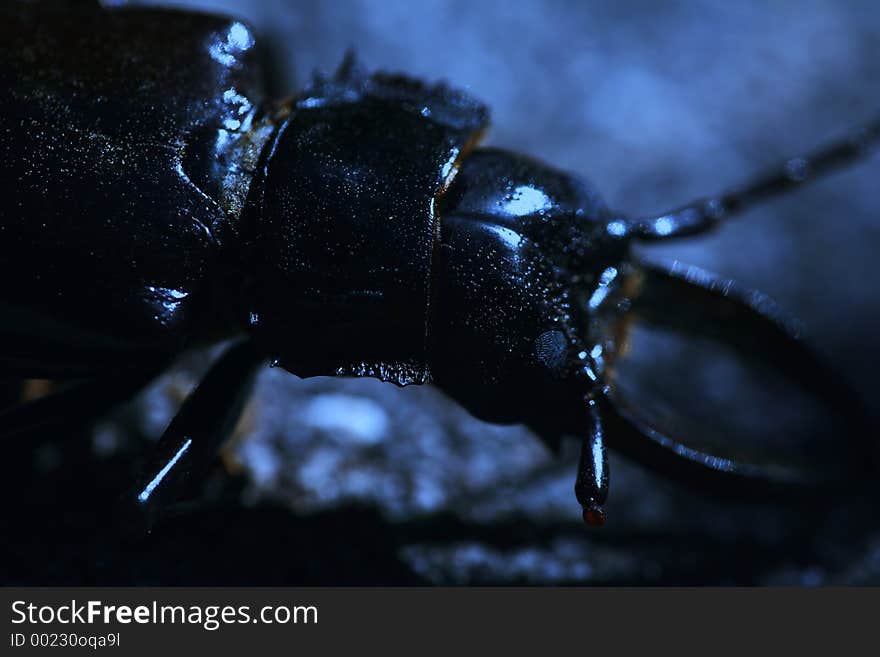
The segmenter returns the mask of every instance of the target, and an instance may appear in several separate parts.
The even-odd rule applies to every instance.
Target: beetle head
[[[541,423],[543,432],[568,433],[573,418],[567,417],[568,409],[584,410],[583,400],[600,385],[604,355],[612,338],[601,329],[600,308],[617,282],[618,271],[626,256],[626,244],[614,229],[613,220],[596,193],[577,179],[532,160],[500,150],[482,149],[469,156],[440,205],[441,222],[440,241],[434,264],[431,370],[437,383],[478,415],[493,421]],[[545,426],[558,420],[559,427]]]

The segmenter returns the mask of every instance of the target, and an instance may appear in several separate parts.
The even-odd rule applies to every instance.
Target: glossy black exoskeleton
[[[477,145],[489,122],[486,107],[461,91],[397,76],[363,74],[351,60],[286,103],[266,99],[250,28],[236,20],[175,11],[103,8],[96,2],[44,2],[5,2],[0,12],[1,97],[0,175],[5,185],[0,211],[0,366],[7,377],[78,381],[77,385],[3,413],[0,432],[9,435],[99,411],[133,394],[185,350],[222,339],[238,338],[185,403],[161,440],[152,465],[130,502],[148,508],[177,475],[210,459],[234,425],[258,365],[269,359],[299,376],[334,375],[371,376],[400,385],[434,383],[477,416],[499,423],[525,422],[551,447],[570,434],[584,442],[575,491],[589,524],[601,524],[609,484],[605,442],[651,467],[689,482],[745,494],[772,488],[827,491],[875,472],[866,419],[854,394],[807,349],[766,299],[693,269],[665,271],[638,261],[629,248],[637,240],[665,239],[704,232],[726,216],[861,156],[880,136],[880,124],[871,125],[852,140],[787,164],[780,172],[742,188],[653,218],[633,220],[610,211],[586,183],[527,157]],[[616,385],[615,359],[624,351],[628,326],[636,320],[715,340],[773,366],[831,409],[846,440],[810,456],[767,457],[730,445],[695,445],[667,432]]]

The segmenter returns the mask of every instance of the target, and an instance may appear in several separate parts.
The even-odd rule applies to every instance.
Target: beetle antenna
[[[789,159],[779,168],[742,186],[718,195],[697,200],[680,208],[658,216],[634,220],[630,227],[634,234],[646,240],[655,240],[692,235],[714,228],[721,220],[746,211],[756,204],[787,192],[861,160],[880,142],[880,117],[857,131],[850,137],[803,156]]]

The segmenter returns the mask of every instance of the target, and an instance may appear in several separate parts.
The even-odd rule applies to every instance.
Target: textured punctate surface
[[[254,285],[245,293],[250,327],[280,364],[299,376],[370,373],[401,385],[428,380],[427,356],[433,251],[441,225],[435,203],[454,174],[457,165],[489,121],[486,108],[467,95],[443,85],[430,85],[404,76],[366,75],[351,60],[332,78],[315,80],[296,100],[291,113],[269,143],[254,184],[255,191],[242,218],[242,238],[249,253],[244,265]]]
[[[797,512],[704,499],[612,457],[614,490],[608,504],[609,523],[601,532],[584,533],[572,493],[576,453],[555,461],[524,428],[483,425],[429,388],[398,389],[372,381],[321,379],[302,382],[275,368],[263,374],[239,451],[248,467],[249,493],[180,521],[141,546],[120,549],[94,530],[97,519],[83,510],[103,499],[91,473],[102,473],[102,491],[126,485],[126,439],[135,427],[156,434],[173,409],[186,374],[164,379],[133,409],[104,424],[84,448],[35,446],[20,456],[34,467],[27,491],[59,511],[51,518],[65,533],[46,528],[41,517],[2,516],[19,539],[5,542],[5,581],[263,582],[489,582],[734,583],[807,584],[880,582],[880,539],[873,500]],[[880,105],[878,45],[880,20],[873,2],[776,4],[704,0],[672,5],[634,0],[615,3],[508,1],[433,3],[370,1],[194,0],[177,4],[227,11],[252,20],[275,44],[282,92],[316,68],[333,71],[347,46],[355,46],[365,64],[466,85],[492,108],[495,123],[489,142],[535,155],[588,177],[611,205],[639,216],[739,182],[753,172],[834,137],[874,115]],[[650,248],[652,258],[679,258],[764,289],[804,320],[814,341],[873,404],[875,339],[880,320],[875,257],[879,243],[876,159],[753,212],[709,237]],[[243,508],[256,497],[277,501],[271,509]],[[88,474],[78,473],[69,463],[88,463]],[[664,371],[678,362],[673,356],[661,360]],[[760,425],[760,417],[747,417],[744,426]]]
[[[76,352],[124,347],[165,349],[186,338],[194,298],[201,292],[218,244],[217,234],[234,210],[240,166],[231,167],[225,156],[251,124],[262,97],[262,79],[254,57],[254,37],[243,23],[230,19],[148,9],[97,10],[89,3],[74,3],[49,10],[37,3],[4,3],[0,25],[0,85],[4,90],[0,104],[4,135],[0,143],[0,177],[4,182],[3,202],[0,206],[0,297],[5,308],[0,332],[17,334],[4,356],[25,361],[52,362],[63,371],[64,362],[77,362]]]

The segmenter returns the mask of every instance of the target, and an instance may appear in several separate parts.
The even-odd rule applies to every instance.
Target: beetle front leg
[[[583,519],[590,526],[602,526],[605,522],[605,514],[602,506],[607,499],[609,484],[607,451],[605,446],[603,425],[597,402],[592,398],[587,400],[587,423],[581,444],[581,451],[575,487],[576,496],[583,509]]]
[[[182,483],[188,475],[205,469],[234,429],[252,389],[257,369],[263,359],[248,340],[232,347],[219,358],[196,388],[188,397],[160,439],[135,489],[122,500],[122,513],[134,519],[138,529],[149,529],[158,513],[179,495]]]
[[[592,391],[580,396],[566,397],[565,401],[555,407],[555,412],[543,412],[540,418],[531,420],[528,425],[548,448],[558,455],[562,437],[577,438],[580,443],[580,455],[574,488],[577,501],[581,505],[584,523],[595,528],[604,525],[606,517],[604,507],[609,491],[609,471],[604,424],[600,399],[595,398],[596,392]]]

